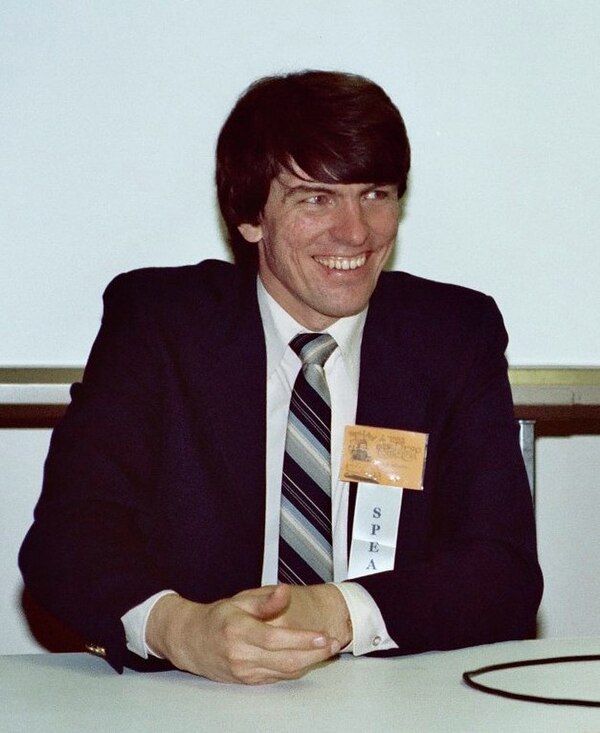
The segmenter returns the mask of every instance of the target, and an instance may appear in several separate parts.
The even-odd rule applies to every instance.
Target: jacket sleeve
[[[408,654],[434,649],[443,650],[530,636],[534,630],[535,618],[542,591],[542,577],[537,560],[534,518],[530,491],[519,447],[504,353],[508,341],[498,309],[490,298],[479,300],[476,317],[470,319],[469,334],[463,333],[452,361],[437,360],[442,366],[436,379],[445,397],[437,401],[436,418],[430,434],[423,492],[405,491],[394,571],[359,579],[378,604],[390,634],[400,648],[382,654]],[[412,535],[416,526],[422,537],[420,543],[403,542],[403,536]],[[436,372],[436,359],[432,358],[431,371]]]
[[[148,505],[151,499],[159,425],[160,400],[158,359],[142,309],[137,307],[127,279],[119,276],[106,290],[103,321],[81,383],[72,386],[72,401],[61,424],[55,429],[45,467],[42,492],[34,514],[34,522],[21,547],[19,561],[26,586],[35,599],[94,646],[105,648],[109,662],[120,671],[125,662],[140,667],[144,662],[127,651],[120,617],[129,609],[165,586],[142,537],[148,533]]]

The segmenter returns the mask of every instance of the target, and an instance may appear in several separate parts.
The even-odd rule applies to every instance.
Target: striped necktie
[[[323,366],[337,346],[335,340],[328,334],[301,333],[292,339],[290,345],[300,358],[303,364],[292,390],[286,435],[281,498],[279,560],[279,581],[291,584],[313,584],[331,581],[333,577],[331,522],[331,466],[330,447],[331,409],[329,392]]]

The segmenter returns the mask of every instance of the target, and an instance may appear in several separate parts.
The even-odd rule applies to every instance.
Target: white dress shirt
[[[346,582],[348,561],[347,534],[349,483],[338,480],[342,452],[344,427],[355,423],[360,371],[360,350],[367,309],[356,315],[339,319],[326,330],[336,341],[338,346],[324,366],[331,399],[332,529],[334,581],[343,595],[349,610],[354,636],[352,644],[345,650],[358,655],[373,651],[393,648],[397,646],[388,633],[379,609],[369,593],[357,583]],[[265,538],[262,580],[263,585],[277,583],[280,503],[285,437],[291,394],[295,380],[301,367],[301,360],[288,345],[293,337],[308,330],[299,324],[269,295],[258,278],[257,292],[267,351],[267,433]]]
[[[357,404],[362,334],[366,316],[366,309],[359,314],[337,320],[327,331],[339,344],[324,366],[330,393],[332,411],[331,442],[332,474],[332,526],[334,582],[343,595],[348,607],[353,629],[353,641],[345,650],[356,655],[398,647],[389,635],[378,607],[369,593],[357,583],[345,581],[347,574],[347,555],[348,483],[338,480],[342,451],[344,426],[354,424]],[[279,516],[285,436],[292,388],[302,363],[289,344],[294,335],[308,330],[299,324],[267,293],[261,281],[257,277],[257,295],[264,330],[267,356],[267,427],[265,531],[262,578],[262,585],[277,584],[279,541]],[[148,616],[155,602],[164,595],[175,591],[165,590],[154,595],[125,614],[122,619],[125,629],[128,649],[145,658],[152,652],[145,643],[145,627]]]

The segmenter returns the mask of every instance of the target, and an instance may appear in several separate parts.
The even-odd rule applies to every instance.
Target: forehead
[[[376,184],[372,182],[347,183],[326,181],[315,179],[305,173],[296,166],[296,170],[293,172],[287,169],[282,169],[276,177],[272,179],[269,192],[275,194],[279,193],[285,196],[296,191],[300,192],[308,190],[313,191],[326,191],[342,193],[349,193],[361,191]]]

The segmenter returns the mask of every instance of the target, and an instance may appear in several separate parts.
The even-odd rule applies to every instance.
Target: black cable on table
[[[591,661],[600,661],[600,655],[578,655],[511,662],[486,666],[463,673],[463,680],[472,688],[494,695],[512,699],[558,705],[572,705],[590,707],[600,707],[600,701],[576,699],[545,697],[511,692],[486,685],[474,681],[474,677],[490,672],[521,667]]]

